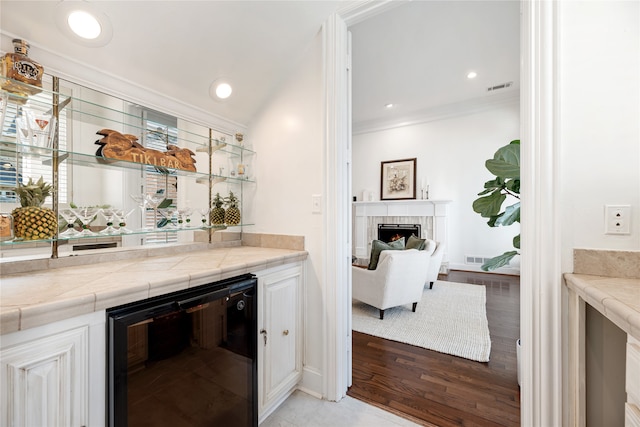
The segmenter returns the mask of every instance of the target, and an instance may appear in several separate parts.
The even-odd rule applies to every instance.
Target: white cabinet
[[[24,427],[68,426],[75,427],[104,425],[105,315],[103,311],[40,327],[3,335],[0,361],[1,425],[6,426]]]
[[[640,427],[640,381],[637,379],[640,378],[640,342],[628,334],[627,341],[626,368],[626,382],[627,401],[625,405],[625,427]]]
[[[301,263],[286,266],[280,269],[267,270],[262,274],[258,273],[258,292],[259,296],[258,309],[259,317],[258,332],[258,379],[259,417],[261,421],[291,394],[302,377],[302,302],[303,268]]]

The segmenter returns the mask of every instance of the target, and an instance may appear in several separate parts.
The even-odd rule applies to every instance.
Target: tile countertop
[[[584,300],[613,322],[624,331],[640,341],[640,251],[622,251],[574,249],[574,273],[568,273],[564,275],[566,286],[577,293]]]
[[[565,280],[568,287],[575,292],[584,300],[628,334],[640,341],[640,279],[616,278],[576,274],[565,274]]]
[[[38,326],[123,304],[247,273],[251,273],[289,263],[305,260],[308,254],[303,250],[245,246],[236,246],[149,257],[138,259],[123,259],[111,262],[67,267],[20,273],[2,274],[0,286],[0,334],[5,334]]]

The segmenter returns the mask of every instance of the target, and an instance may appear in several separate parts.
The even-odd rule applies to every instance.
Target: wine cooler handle
[[[261,329],[260,332],[261,335],[262,333],[264,340],[264,344],[266,347],[267,343],[267,331],[265,329]]]
[[[177,304],[180,309],[184,310],[198,306],[201,306],[207,303],[215,300],[227,298],[224,300],[228,302],[229,288],[224,288],[215,291],[194,297],[181,300],[177,301]]]

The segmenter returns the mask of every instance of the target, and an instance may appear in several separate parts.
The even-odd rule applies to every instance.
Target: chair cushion
[[[388,243],[378,240],[373,240],[369,264],[368,267],[369,270],[376,270],[380,254],[384,250],[405,250],[405,238],[403,237],[399,239]]]
[[[426,247],[426,239],[421,239],[412,234],[408,239],[406,243],[406,249],[413,249],[424,250]]]

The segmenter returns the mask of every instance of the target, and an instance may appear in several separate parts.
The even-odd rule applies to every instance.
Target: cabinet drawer
[[[626,383],[627,401],[634,403],[640,407],[640,381],[637,379],[640,378],[640,344],[635,340],[630,337],[627,343],[626,366]]]
[[[625,427],[640,427],[640,408],[636,405],[629,403],[625,403]]]

